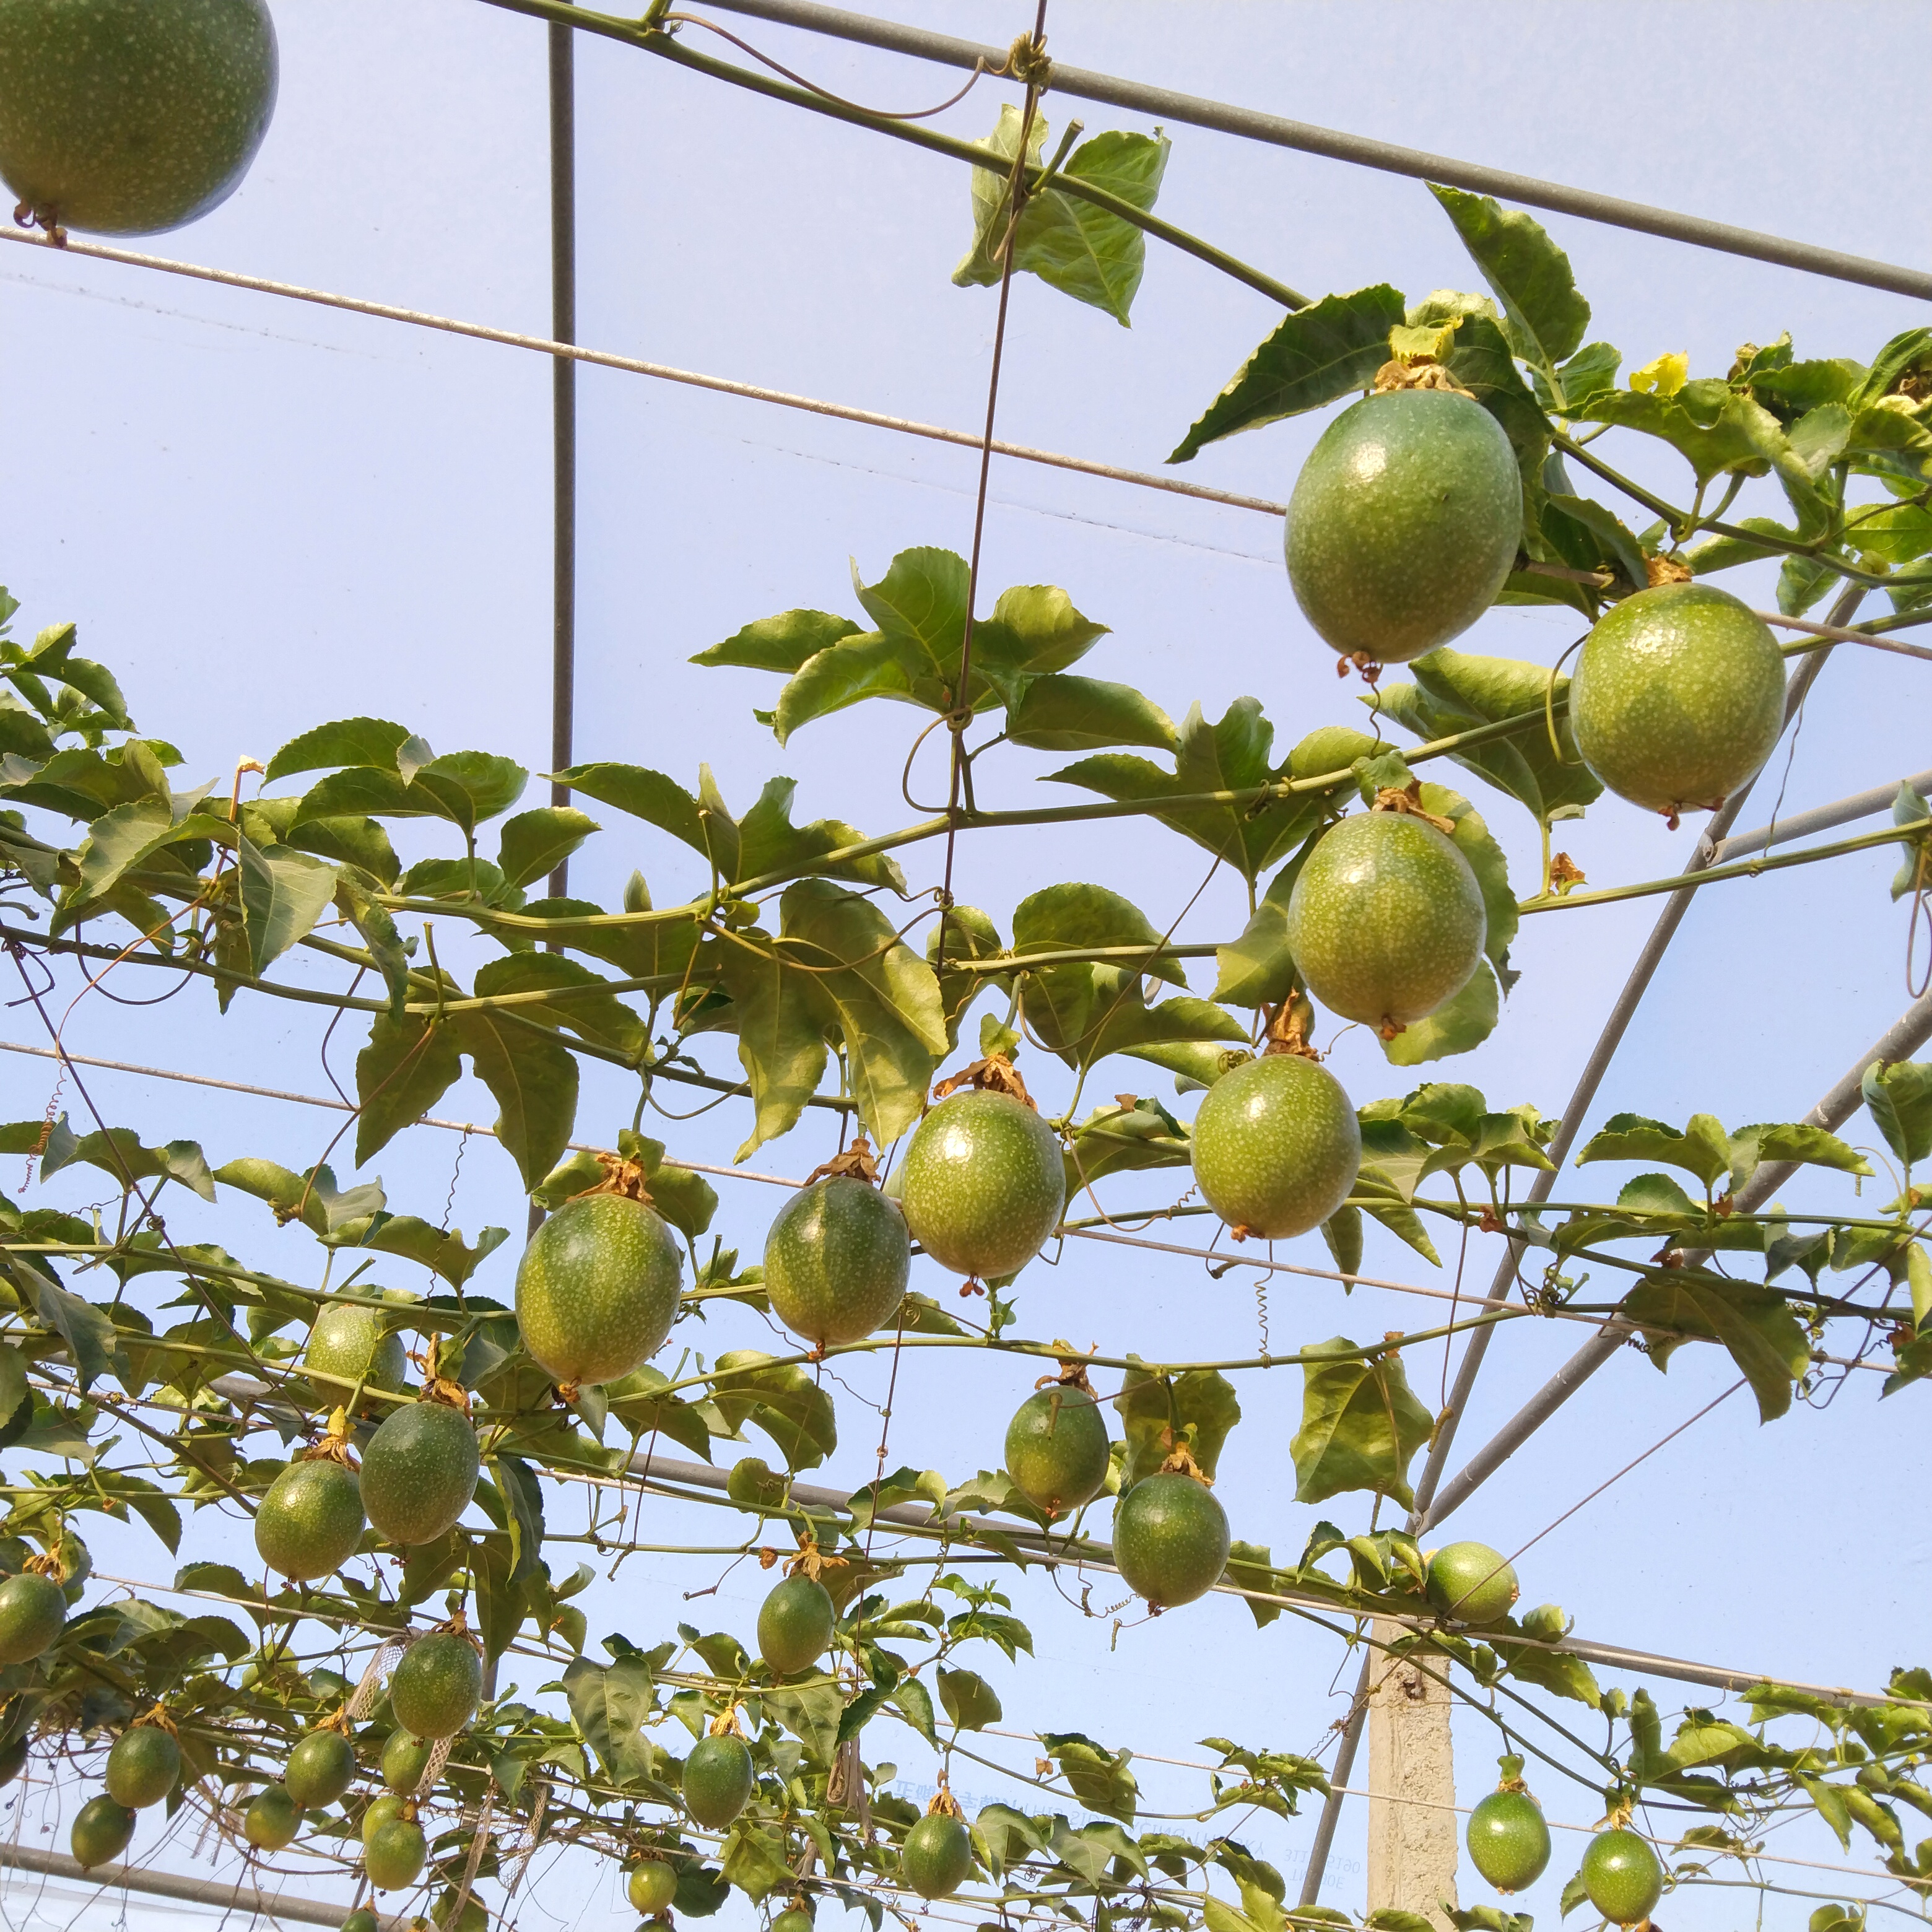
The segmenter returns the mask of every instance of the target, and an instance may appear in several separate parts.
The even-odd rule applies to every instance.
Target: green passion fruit
[[[275,1478],[258,1508],[254,1528],[256,1550],[269,1568],[299,1583],[334,1574],[356,1553],[365,1526],[362,1491],[356,1474],[342,1463],[326,1457],[293,1462]]]
[[[1479,968],[1486,934],[1486,916],[1480,890],[1470,865],[1450,838],[1406,812],[1372,812],[1344,818],[1324,835],[1306,861],[1292,891],[1285,926],[1286,940],[1314,999],[1336,1014],[1390,1031],[1421,1019],[1460,992]]]
[[[476,1434],[465,1414],[447,1404],[425,1400],[399,1406],[376,1428],[365,1450],[360,1477],[361,1499],[370,1522],[387,1542],[407,1546],[430,1541],[454,1526],[470,1502],[481,1470]]]
[[[310,1388],[316,1402],[332,1408],[348,1403],[358,1382],[370,1388],[400,1392],[404,1386],[408,1361],[402,1336],[389,1328],[381,1310],[357,1304],[326,1304],[316,1316],[304,1351],[303,1366],[309,1372]]]
[[[452,1630],[432,1631],[411,1644],[396,1666],[389,1690],[390,1706],[398,1723],[416,1739],[440,1739],[453,1736],[470,1721],[482,1699],[483,1668],[477,1648],[467,1636]]]
[[[16,1780],[26,1766],[31,1748],[31,1736],[24,1732],[3,1745],[0,1745],[0,1788]]]
[[[385,1787],[392,1792],[406,1796],[417,1791],[435,1748],[433,1740],[415,1736],[406,1729],[398,1728],[386,1740],[380,1761],[380,1772]]]
[[[755,1772],[750,1750],[742,1737],[730,1734],[709,1735],[695,1743],[682,1768],[682,1790],[686,1805],[694,1822],[709,1830],[723,1830],[736,1818],[749,1800],[755,1784]]]
[[[359,1832],[365,1846],[386,1823],[405,1816],[407,1800],[402,1796],[386,1792],[372,1799],[364,1808],[359,1825]]]
[[[88,1801],[76,1815],[70,1835],[72,1854],[82,1868],[90,1870],[117,1858],[130,1843],[136,1823],[136,1813],[104,1793]]]
[[[682,1262],[674,1236],[652,1208],[620,1194],[601,1192],[571,1199],[547,1218],[530,1240],[519,1266],[515,1285],[515,1312],[525,1349],[560,1385],[602,1384],[626,1376],[655,1354],[670,1331],[680,1300]]]
[[[1324,640],[1339,652],[1384,663],[1406,662],[1468,629],[1494,602],[1514,565],[1520,542],[1523,512],[1519,468],[1509,440],[1492,416],[1472,398],[1450,392],[1414,389],[1367,397],[1342,412],[1317,440],[1296,482],[1287,514],[1285,548],[1292,588],[1305,617]]]
[[[295,1801],[304,1810],[323,1808],[340,1800],[353,1781],[357,1771],[356,1753],[348,1738],[336,1730],[318,1730],[303,1737],[290,1753],[284,1771],[284,1781]]]
[[[1580,1872],[1590,1903],[1611,1923],[1621,1926],[1640,1925],[1647,1921],[1662,1895],[1664,1873],[1655,1852],[1647,1840],[1628,1828],[1616,1828],[1596,1834],[1585,1850]]]
[[[110,1750],[104,1778],[108,1796],[120,1805],[134,1809],[144,1808],[166,1799],[180,1774],[182,1760],[179,1747],[174,1736],[157,1724],[140,1724],[124,1731]]]
[[[379,1890],[400,1890],[412,1886],[420,1876],[427,1859],[427,1846],[424,1832],[416,1821],[399,1815],[387,1819],[365,1839],[364,1864],[371,1885]]]
[[[1430,1556],[1426,1570],[1426,1594],[1431,1606],[1439,1615],[1459,1622],[1480,1626],[1494,1624],[1506,1616],[1520,1595],[1516,1572],[1497,1551],[1482,1544],[1466,1540],[1444,1546]]]
[[[668,1910],[675,1896],[677,1883],[676,1873],[669,1863],[660,1858],[645,1858],[632,1868],[627,1878],[627,1893],[630,1904],[644,1918],[652,1918]]]
[[[1774,748],[1782,730],[1786,688],[1783,658],[1769,628],[1737,598],[1714,586],[1681,581],[1642,590],[1613,607],[1594,627],[1584,644],[1569,690],[1570,716],[1578,752],[1607,789],[1635,805],[1675,816],[1682,811],[1714,808],[1756,772]]]
[[[1034,1506],[1052,1516],[1070,1513],[1092,1500],[1105,1486],[1109,1468],[1111,1447],[1103,1416],[1091,1392],[1075,1384],[1057,1382],[1032,1394],[1021,1405],[1009,1425],[1004,1445],[1006,1468],[1016,1486]]]
[[[350,1912],[342,1923],[338,1932],[381,1932],[380,1923],[375,1912],[364,1906]]]
[[[301,1828],[301,1808],[285,1786],[271,1784],[258,1792],[243,1815],[244,1834],[250,1844],[260,1850],[280,1850],[292,1842]]]
[[[814,1921],[811,1913],[802,1906],[795,1904],[785,1908],[772,1922],[771,1932],[813,1932]]]
[[[819,1348],[859,1341],[885,1323],[903,1300],[910,1270],[910,1244],[904,1215],[874,1186],[853,1175],[834,1175],[818,1180],[797,1192],[772,1220],[764,1252],[764,1286],[775,1312],[794,1333]]]
[[[66,1619],[68,1603],[60,1585],[44,1574],[26,1570],[0,1582],[0,1665],[28,1662],[43,1654],[59,1635]]]
[[[1226,1565],[1232,1539],[1226,1511],[1204,1484],[1183,1472],[1163,1472],[1144,1478],[1130,1490],[1118,1508],[1114,1523],[1113,1552],[1120,1573],[1130,1587],[1156,1609],[1185,1604],[1205,1594],[1220,1579]]]
[[[1272,1054],[1236,1068],[1214,1083],[1198,1109],[1191,1138],[1194,1176],[1208,1204],[1229,1226],[1266,1239],[1286,1238],[1306,1232],[1328,1220],[1345,1202],[1355,1183],[1360,1162],[1360,1130],[1354,1110],[1339,1082],[1318,1064],[1298,1054]]]
[[[1486,1882],[1505,1894],[1525,1889],[1541,1876],[1549,1863],[1552,1847],[1550,1831],[1537,1802],[1526,1791],[1499,1790],[1484,1798],[1471,1813],[1466,1838],[1472,1861]]]
[[[901,1165],[902,1204],[910,1233],[940,1265],[969,1277],[995,1278],[1013,1274],[1036,1254],[1060,1219],[1065,1199],[1064,1166],[1058,1138],[1033,1108],[1008,1094],[981,1089],[956,1093],[932,1110],[914,1131]]]
[[[932,1811],[920,1817],[908,1830],[901,1851],[901,1876],[904,1883],[924,1899],[932,1900],[952,1896],[971,1874],[974,1861],[970,1831],[961,1818]]]
[[[238,186],[265,135],[274,105],[278,71],[275,34],[265,0],[0,0],[0,176],[43,224],[118,235],[156,233],[192,220],[217,206]]]
[[[800,1574],[783,1580],[769,1593],[760,1610],[758,1621],[758,1638],[760,1657],[775,1673],[784,1676],[803,1671],[818,1661],[831,1640],[836,1612],[830,1592],[818,1581]]]

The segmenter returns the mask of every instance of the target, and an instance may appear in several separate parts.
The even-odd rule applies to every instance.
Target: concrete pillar
[[[1369,1909],[1390,1908],[1419,1914],[1450,1932],[1440,1903],[1455,1902],[1460,1820],[1455,1811],[1450,1691],[1438,1678],[1447,1676],[1448,1660],[1438,1654],[1429,1658],[1430,1676],[1408,1658],[1394,1658],[1375,1653],[1370,1708],[1369,1820],[1366,1899]],[[1407,1634],[1402,1626],[1381,1622],[1375,1628],[1376,1639],[1386,1643]]]

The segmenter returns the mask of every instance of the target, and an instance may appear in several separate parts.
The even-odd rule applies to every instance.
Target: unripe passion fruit
[[[652,1918],[668,1910],[675,1896],[677,1883],[676,1873],[668,1862],[660,1858],[645,1858],[632,1869],[627,1880],[627,1892],[631,1905],[644,1918]]]
[[[385,1824],[404,1816],[406,1801],[403,1796],[386,1792],[373,1799],[365,1808],[359,1823],[359,1833],[366,1846]]]
[[[22,1572],[0,1583],[0,1665],[24,1663],[40,1656],[58,1636],[65,1621],[68,1604],[60,1585],[38,1572]]]
[[[799,1191],[780,1210],[770,1225],[764,1252],[764,1285],[774,1311],[790,1330],[818,1348],[861,1340],[888,1320],[904,1298],[910,1270],[910,1244],[904,1214],[874,1187],[856,1177],[841,1175],[824,1178]]]
[[[358,1304],[340,1303],[324,1305],[316,1316],[304,1352],[304,1367],[310,1372],[310,1386],[316,1402],[331,1409],[348,1403],[358,1382],[371,1388],[400,1392],[404,1387],[408,1360],[401,1336],[388,1329],[380,1310]]]
[[[104,1780],[109,1796],[122,1806],[138,1810],[163,1801],[173,1788],[181,1770],[181,1753],[175,1737],[156,1724],[142,1724],[129,1728],[116,1739],[108,1755]]]
[[[0,1788],[12,1783],[25,1768],[31,1748],[31,1736],[23,1732],[4,1745],[0,1745]]]
[[[1345,1091],[1325,1068],[1300,1054],[1274,1054],[1237,1068],[1214,1083],[1199,1108],[1191,1138],[1195,1177],[1208,1204],[1228,1226],[1267,1239],[1285,1238],[1304,1233],[1328,1220],[1348,1197],[1360,1169],[1361,1144],[1359,1121]]]
[[[467,1636],[453,1631],[434,1631],[412,1642],[396,1667],[389,1690],[390,1706],[398,1724],[418,1739],[439,1739],[452,1736],[468,1723],[481,1700],[483,1678],[482,1665],[476,1648]]]
[[[973,1870],[973,1852],[969,1829],[961,1819],[942,1813],[928,1813],[918,1820],[908,1831],[902,1850],[900,1870],[903,1882],[924,1899],[930,1900],[952,1896],[965,1881]]]
[[[515,1306],[519,1329],[527,1352],[560,1384],[602,1384],[626,1375],[653,1354],[668,1334],[678,1310],[682,1263],[674,1236],[652,1208],[619,1194],[595,1194],[569,1200],[543,1222],[524,1252],[516,1278]]]
[[[1035,1110],[1009,1095],[984,1089],[957,1093],[932,1109],[915,1130],[902,1163],[903,1211],[913,1235],[940,1264],[965,1276],[993,1278],[1013,1274],[1036,1254],[1059,1220],[1065,1202],[1064,1166],[1058,1139]]]
[[[354,1780],[357,1768],[355,1750],[349,1739],[338,1731],[322,1729],[306,1735],[291,1751],[284,1772],[284,1781],[296,1802],[304,1810],[323,1808],[340,1798]]]
[[[297,1582],[307,1582],[335,1574],[354,1554],[364,1529],[363,1497],[356,1476],[344,1465],[324,1458],[293,1462],[274,1479],[259,1506],[254,1527],[257,1551],[270,1568]]]
[[[686,1807],[695,1822],[708,1830],[722,1830],[731,1823],[748,1802],[755,1784],[754,1766],[748,1748],[741,1736],[712,1734],[698,1741],[685,1762],[682,1786]]]
[[[1426,1593],[1430,1605],[1440,1615],[1460,1622],[1479,1626],[1494,1624],[1506,1616],[1520,1594],[1516,1572],[1497,1551],[1476,1542],[1459,1542],[1436,1550],[1430,1558],[1426,1572]]]
[[[1614,794],[1640,806],[1666,813],[1714,808],[1756,772],[1782,732],[1786,685],[1782,656],[1768,628],[1735,597],[1713,586],[1680,581],[1640,591],[1616,606],[1594,626],[1584,644],[1569,691],[1570,722],[1578,751],[1591,771]]]
[[[1402,1027],[1423,1018],[1460,992],[1478,968],[1486,935],[1486,916],[1480,887],[1468,863],[1448,837],[1407,812],[1372,812],[1342,819],[1322,837],[1303,866],[1291,895],[1285,926],[1286,943],[1315,1000],[1342,1016],[1376,1027]]]
[[[800,1906],[794,1905],[787,1907],[772,1922],[771,1932],[813,1932],[814,1921],[811,1913]]]
[[[1508,436],[1480,404],[1450,392],[1410,390],[1368,397],[1343,411],[1318,440],[1298,479],[1286,516],[1286,553],[1293,593],[1311,626],[1334,650],[1386,663],[1406,662],[1460,634],[1490,608],[1513,566],[1520,542],[1522,515],[1520,475]]]
[[[476,1436],[466,1417],[445,1403],[422,1400],[399,1406],[382,1423],[368,1442],[360,1474],[361,1498],[370,1522],[386,1540],[404,1546],[430,1541],[454,1526],[473,1496],[481,1467]]]
[[[1105,1420],[1094,1398],[1084,1388],[1057,1382],[1029,1396],[1015,1414],[1006,1432],[1004,1454],[1007,1474],[1028,1500],[1051,1516],[1076,1510],[1102,1492],[1109,1470],[1110,1445]]]
[[[818,1580],[801,1575],[785,1579],[770,1592],[760,1608],[758,1621],[758,1638],[760,1657],[775,1673],[782,1676],[803,1671],[818,1660],[830,1642],[836,1620],[835,1606],[829,1592]]]
[[[295,1840],[301,1826],[301,1810],[288,1790],[282,1785],[272,1784],[259,1792],[248,1808],[244,1817],[244,1833],[249,1844],[258,1850],[272,1851],[282,1850]]]
[[[417,1791],[435,1748],[432,1740],[412,1735],[408,1730],[399,1728],[392,1732],[385,1742],[380,1762],[380,1772],[386,1789],[398,1795],[407,1796]]]
[[[1157,1609],[1171,1607],[1195,1600],[1218,1582],[1226,1567],[1232,1539],[1225,1510],[1204,1485],[1184,1473],[1161,1472],[1134,1485],[1123,1500],[1114,1520],[1113,1551],[1116,1565],[1130,1587]]]
[[[364,1906],[350,1912],[342,1923],[338,1932],[381,1932],[380,1923],[374,1912]]]
[[[266,130],[275,100],[278,64],[275,34],[262,0],[0,0],[0,176],[43,221],[108,234],[152,233],[180,226],[215,207],[238,186]]]
[[[1664,1874],[1658,1856],[1648,1842],[1633,1831],[1618,1827],[1594,1835],[1582,1856],[1582,1870],[1586,1894],[1593,1906],[1611,1923],[1622,1926],[1640,1925],[1647,1920],[1661,1897]]]
[[[1548,1864],[1552,1850],[1550,1834],[1538,1804],[1526,1792],[1497,1790],[1481,1800],[1470,1814],[1466,1841],[1472,1860],[1484,1880],[1505,1894],[1526,1888],[1540,1876]]]
[[[416,1884],[426,1863],[427,1846],[423,1830],[416,1822],[397,1815],[386,1820],[365,1840],[364,1866],[371,1884],[379,1890],[404,1889]]]
[[[104,1794],[88,1800],[75,1816],[70,1837],[73,1856],[84,1869],[91,1869],[111,1862],[120,1856],[132,1838],[136,1814]]]

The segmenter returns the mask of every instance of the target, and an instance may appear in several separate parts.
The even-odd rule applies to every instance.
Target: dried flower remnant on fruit
[[[994,1053],[971,1064],[958,1073],[935,1084],[932,1091],[934,1101],[941,1101],[956,1092],[968,1088],[1005,1094],[1037,1112],[1036,1103],[1033,1100],[1017,1068],[1004,1054]]]

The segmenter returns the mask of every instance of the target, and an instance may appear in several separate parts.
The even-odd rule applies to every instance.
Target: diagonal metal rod
[[[1864,258],[1708,219],[1295,121],[1056,62],[1052,69],[1052,92],[1121,107],[1166,122],[1184,123],[1385,172],[1432,182],[1669,240],[1921,298],[1932,298],[1932,273]],[[727,10],[962,68],[982,62],[996,70],[1006,59],[1005,50],[803,0],[714,0]]]
[[[1316,1835],[1310,1848],[1299,1905],[1304,1908],[1317,1905],[1339,1820],[1340,1814],[1367,1718],[1375,1653],[1365,1653],[1348,1715],[1343,1729],[1330,1781],[1330,1792],[1319,1816]]]
[[[1552,1166],[1536,1175],[1528,1191],[1532,1202],[1547,1198],[1588,1108],[1646,991],[1695,896],[1696,886],[1687,886],[1672,893],[1631,970],[1562,1114],[1549,1150]],[[1418,1527],[1435,1520],[1430,1506],[1486,1351],[1488,1329],[1479,1331],[1464,1352],[1454,1385],[1417,1487],[1412,1522]],[[1755,776],[1714,814],[1684,869],[1688,873],[1705,869],[1752,793]],[[1788,730],[1831,653],[1828,649],[1808,657],[1790,682],[1785,711],[1785,728]],[[1487,1298],[1491,1306],[1505,1300],[1520,1258],[1516,1246],[1508,1242]],[[1849,586],[1830,613],[1834,625],[1847,622],[1864,594],[1858,586]]]
[[[1631,1331],[1620,1324],[1611,1324],[1580,1349],[1442,1490],[1418,1526],[1418,1532],[1443,1520],[1502,1466],[1586,1380],[1624,1345]],[[1892,1062],[1907,1058],[1932,1036],[1932,992],[1922,997],[1868,1049],[1804,1118],[1806,1123],[1835,1130],[1861,1104],[1863,1072],[1875,1061]],[[1738,1208],[1749,1212],[1768,1199],[1797,1169],[1796,1162],[1775,1162],[1760,1168],[1737,1197]]]
[[[1932,770],[1928,770],[1888,785],[1882,785],[1724,840],[1713,855],[1713,862],[1721,863],[1766,848],[1774,841],[1801,838],[1840,826],[1889,808],[1897,796],[1899,782],[1923,796],[1932,793]]]

